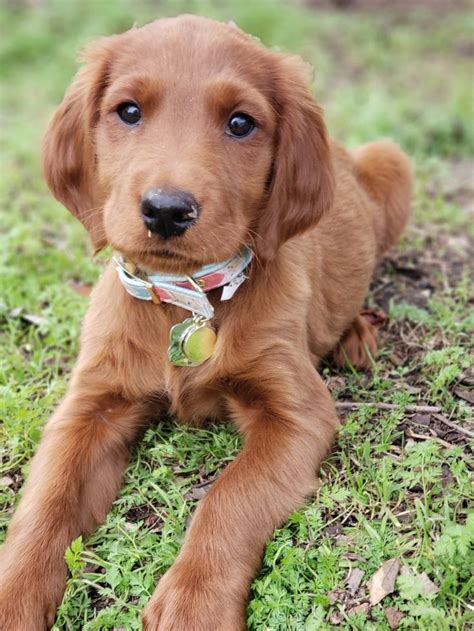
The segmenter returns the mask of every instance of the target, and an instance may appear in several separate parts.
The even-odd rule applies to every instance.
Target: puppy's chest
[[[223,397],[214,380],[208,375],[208,371],[201,367],[189,368],[176,367],[167,362],[165,373],[165,390],[170,403],[170,412],[177,417],[179,421],[186,423],[200,424],[206,419],[219,419],[225,414],[225,409]]]
[[[170,403],[170,411],[183,422],[198,423],[204,419],[213,418],[222,418],[224,411],[224,398],[222,389],[219,385],[222,381],[222,376],[228,373],[231,368],[227,360],[228,356],[227,350],[229,337],[228,326],[223,326],[222,311],[216,303],[216,317],[209,323],[216,334],[216,341],[210,358],[195,366],[184,366],[174,365],[170,353],[170,346],[173,336],[170,332],[177,321],[179,327],[185,318],[189,318],[189,314],[181,310],[173,309],[168,320],[166,336],[167,341],[163,365],[164,369],[164,388]]]

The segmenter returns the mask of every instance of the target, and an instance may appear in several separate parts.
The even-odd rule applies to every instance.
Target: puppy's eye
[[[131,102],[126,102],[119,105],[116,110],[119,117],[123,122],[129,125],[135,125],[140,121],[142,117],[142,113],[139,107],[135,103]]]
[[[232,114],[227,124],[226,134],[240,138],[248,135],[252,132],[255,127],[255,123],[253,119],[248,115],[240,112],[235,112],[237,113]]]

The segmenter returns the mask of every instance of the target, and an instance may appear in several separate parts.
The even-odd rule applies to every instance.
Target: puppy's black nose
[[[156,233],[165,239],[175,236],[180,236],[192,225],[196,222],[200,212],[200,208],[194,197],[189,193],[179,190],[156,188],[155,187],[148,190],[142,199],[141,206],[141,212],[146,228],[152,232]]]

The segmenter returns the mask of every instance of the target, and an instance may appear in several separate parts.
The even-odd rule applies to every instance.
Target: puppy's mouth
[[[128,257],[136,263],[142,265],[147,271],[152,272],[154,271],[159,272],[169,273],[188,274],[203,266],[203,262],[190,256],[165,248],[149,248],[151,249],[141,250],[137,253],[129,252]]]
[[[146,251],[146,255],[147,254],[154,256],[158,258],[163,258],[169,260],[176,260],[176,261],[189,263],[200,266],[201,262],[189,256],[166,249],[157,249],[153,250]]]

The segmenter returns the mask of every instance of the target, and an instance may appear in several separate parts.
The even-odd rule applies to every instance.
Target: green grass
[[[328,364],[322,371],[336,399],[373,402],[347,415],[337,448],[324,465],[319,494],[277,531],[265,550],[262,571],[254,582],[248,612],[250,630],[389,629],[386,609],[391,606],[403,615],[399,629],[468,629],[473,603],[472,581],[474,521],[468,514],[472,494],[467,427],[472,408],[459,394],[470,385],[469,335],[473,328],[472,293],[468,267],[469,230],[468,207],[472,204],[474,184],[462,176],[474,154],[470,44],[472,40],[472,14],[456,5],[440,13],[421,4],[409,11],[392,9],[365,11],[307,10],[301,4],[239,1],[230,5],[202,0],[155,3],[150,2],[47,1],[34,10],[12,3],[0,9],[5,35],[1,41],[2,158],[0,183],[1,277],[0,312],[0,377],[2,422],[0,429],[0,527],[4,533],[45,421],[64,391],[77,351],[78,330],[88,300],[72,288],[71,281],[92,284],[100,273],[101,261],[93,261],[84,229],[48,194],[39,170],[40,133],[75,72],[75,49],[95,36],[116,32],[162,15],[190,11],[233,20],[267,44],[300,53],[315,66],[315,92],[325,108],[330,131],[350,146],[381,136],[392,136],[413,156],[417,177],[414,220],[398,250],[379,268],[367,304],[387,311],[391,317],[381,334],[381,350],[371,372],[336,371]],[[139,610],[152,592],[157,579],[173,562],[195,501],[196,484],[213,478],[239,450],[240,440],[233,428],[225,424],[203,430],[179,427],[170,419],[148,430],[127,471],[122,490],[106,522],[88,541],[76,540],[66,554],[70,577],[55,629],[139,629]],[[416,575],[398,578],[395,591],[376,606],[353,609],[368,601],[367,581],[386,559],[398,556]],[[406,414],[405,405],[437,405],[460,432],[430,414]],[[365,571],[360,588],[352,595],[344,580],[353,566]],[[422,596],[419,577],[424,571],[440,589],[435,595]],[[397,403],[400,409],[380,411],[375,402]],[[42,317],[35,325],[28,321],[30,314]]]

